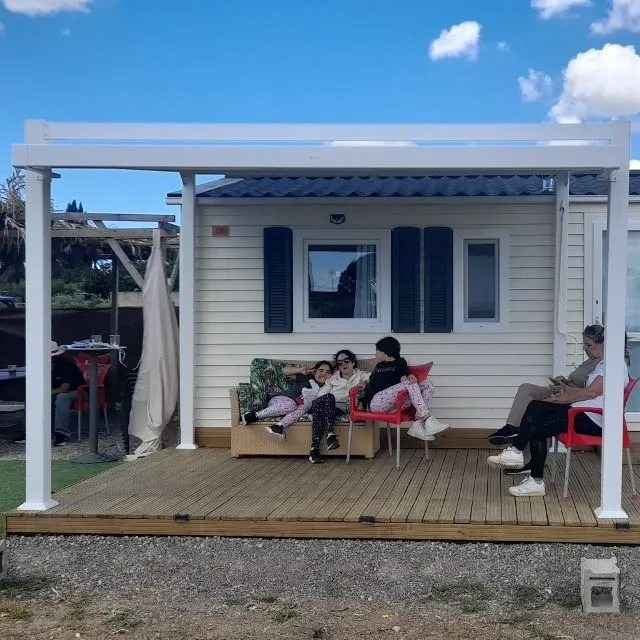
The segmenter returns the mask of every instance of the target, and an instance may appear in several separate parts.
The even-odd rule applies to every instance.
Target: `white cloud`
[[[630,170],[640,170],[640,160],[634,159],[633,158],[630,162]]]
[[[526,102],[531,102],[539,100],[542,97],[550,94],[553,88],[553,81],[550,76],[540,71],[530,68],[526,77],[522,76],[518,78],[518,83],[521,93],[522,99]]]
[[[506,52],[510,51],[510,47],[509,43],[505,41],[500,41],[502,42],[498,42],[496,46],[499,51],[502,51]]]
[[[429,49],[429,57],[433,60],[440,60],[446,58],[466,58],[470,60],[476,60],[478,56],[480,34],[482,27],[477,21],[465,21],[453,26],[449,29],[442,30],[439,36],[431,42]]]
[[[640,113],[640,57],[633,46],[624,46],[616,44],[605,44],[602,49],[593,49],[580,53],[569,62],[563,73],[563,91],[558,101],[551,109],[550,116],[557,120],[568,117],[576,118],[630,116]]]
[[[591,32],[599,35],[612,33],[616,31],[623,30],[634,32],[640,32],[640,0],[610,0],[610,8],[607,17],[600,21],[594,22],[591,26]]]
[[[539,11],[541,17],[546,20],[564,13],[573,7],[582,6],[587,6],[591,4],[591,0],[532,0],[531,6]]]
[[[89,12],[89,6],[94,0],[2,0],[4,7],[10,12],[33,16],[49,15],[64,12]]]
[[[61,34],[63,37],[67,37],[71,36],[71,30],[69,27],[65,27],[61,32]]]

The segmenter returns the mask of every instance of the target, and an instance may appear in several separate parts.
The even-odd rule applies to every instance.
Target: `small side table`
[[[113,346],[101,345],[94,348],[90,347],[77,347],[70,345],[64,347],[65,351],[83,353],[87,355],[89,359],[89,443],[89,451],[72,459],[71,462],[79,464],[88,464],[110,462],[114,460],[114,458],[98,452],[98,433],[97,429],[98,421],[98,356],[123,348]]]

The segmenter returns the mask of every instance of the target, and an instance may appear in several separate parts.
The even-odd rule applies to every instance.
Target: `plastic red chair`
[[[74,361],[76,365],[80,370],[85,378],[88,379],[88,374],[90,365],[89,362],[89,357],[86,353],[81,353],[74,356]],[[98,366],[110,364],[111,362],[111,356],[108,354],[97,357]]]
[[[554,452],[552,466],[552,483],[555,483],[556,469],[556,463],[559,441],[566,447],[566,458],[564,482],[563,499],[567,501],[571,450],[574,446],[600,446],[602,442],[602,436],[586,435],[575,432],[575,417],[582,413],[591,413],[603,415],[603,408],[591,407],[571,407],[568,412],[568,428],[566,433],[559,434],[555,437]],[[632,491],[632,498],[636,499],[638,495],[636,489],[631,456],[631,446],[625,414],[623,412],[623,447],[626,451],[628,465]],[[631,379],[624,390],[623,407],[625,411],[629,399],[639,379]]]
[[[394,411],[387,413],[380,413],[357,409],[356,395],[365,387],[360,386],[351,389],[349,394],[350,398],[349,426],[346,463],[350,462],[350,455],[351,441],[354,422],[382,422],[386,424],[389,455],[393,455],[391,432],[391,425],[396,425],[396,468],[400,467],[400,425],[407,422],[412,422],[415,418],[415,410],[413,406],[402,409],[408,397],[408,392],[404,390],[399,392],[396,398],[396,403]],[[417,378],[419,382],[427,378],[434,363],[430,362],[424,365],[409,367],[410,372]],[[425,455],[428,459],[428,443],[425,439]]]
[[[107,402],[105,381],[111,367],[110,364],[98,364],[98,401],[99,409],[103,415],[106,433],[110,433],[107,411]],[[78,441],[81,441],[82,419],[83,412],[90,408],[89,397],[89,384],[78,387],[76,400],[71,409],[77,411],[78,417]],[[89,378],[88,373],[81,369],[87,383],[89,383]]]

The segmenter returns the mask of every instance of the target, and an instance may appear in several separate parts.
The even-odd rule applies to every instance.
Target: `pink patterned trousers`
[[[260,419],[272,417],[282,417],[278,420],[278,424],[286,427],[300,419],[304,415],[306,411],[303,405],[298,405],[294,399],[284,396],[276,396],[270,399],[266,408],[260,411],[256,412],[256,417]]]
[[[403,407],[405,409],[412,405],[415,408],[417,417],[426,417],[429,415],[428,406],[433,396],[434,390],[434,385],[427,379],[417,383],[401,382],[393,386],[383,390],[375,394],[371,401],[370,406],[371,411],[386,413],[394,410],[395,408],[397,394],[402,390],[406,390],[409,395]]]

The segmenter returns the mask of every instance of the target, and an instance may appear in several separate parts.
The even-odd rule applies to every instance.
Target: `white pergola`
[[[555,175],[557,179],[557,249],[561,258],[567,235],[564,211],[568,209],[570,172],[594,172],[609,177],[608,222],[608,250],[605,352],[612,355],[605,376],[601,498],[596,514],[599,518],[627,518],[622,506],[622,463],[623,373],[619,365],[624,350],[630,145],[630,122],[617,121],[606,124],[484,125],[301,125],[57,123],[27,120],[24,143],[12,146],[12,164],[27,171],[26,204],[26,305],[27,429],[26,500],[20,510],[46,511],[57,504],[51,497],[50,407],[50,367],[49,344],[51,339],[50,268],[51,247],[50,200],[53,172],[65,169],[119,169],[179,172],[182,182],[180,250],[180,449],[194,449],[194,318],[196,174],[223,174],[230,178],[257,175],[277,176],[527,174]],[[566,274],[562,259],[556,261],[556,313],[554,347],[554,368],[563,371],[565,354]],[[394,141],[393,146],[366,141]],[[353,144],[328,144],[347,140]]]

